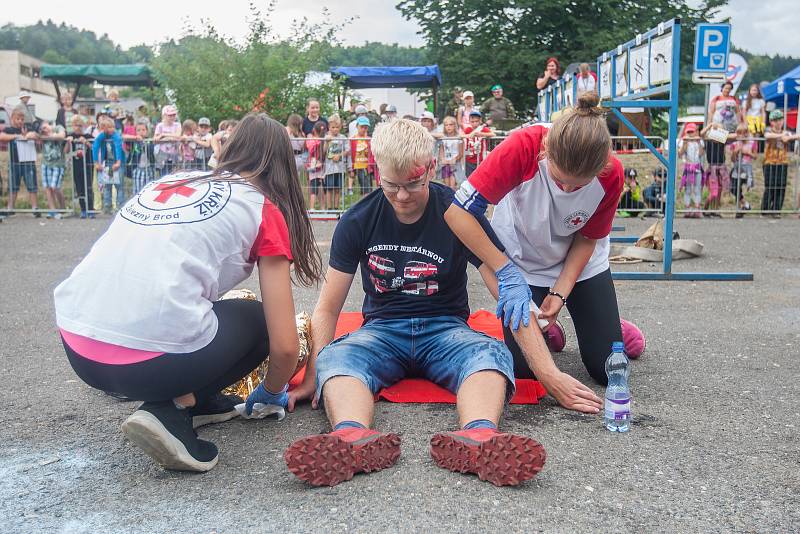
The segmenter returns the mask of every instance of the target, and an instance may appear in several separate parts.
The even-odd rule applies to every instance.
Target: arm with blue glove
[[[286,408],[288,404],[288,385],[284,386],[278,393],[271,392],[265,387],[263,381],[258,387],[254,389],[246,399],[246,413],[248,416],[252,415],[254,404],[259,403],[265,405],[279,406],[283,408]]]
[[[499,295],[496,316],[502,319],[503,325],[517,331],[521,323],[527,327],[530,322],[530,305],[532,294],[530,289],[520,270],[512,261],[508,260],[506,264],[495,272],[498,282],[498,289]]]

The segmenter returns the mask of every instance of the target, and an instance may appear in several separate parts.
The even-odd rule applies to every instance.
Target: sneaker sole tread
[[[166,469],[184,471],[206,472],[212,469],[218,462],[218,456],[207,462],[199,461],[192,456],[181,441],[172,435],[154,415],[144,410],[140,410],[132,414],[122,425],[122,430],[128,438],[133,443]]]
[[[302,480],[314,486],[333,486],[351,479],[358,472],[374,472],[390,467],[395,464],[400,455],[400,437],[396,433],[376,435],[376,438],[361,445],[356,446],[331,434],[314,435],[299,439],[290,445],[284,453],[284,459],[290,472]]]
[[[477,474],[480,480],[487,481],[497,486],[515,486],[533,478],[542,470],[546,459],[546,453],[543,446],[532,438],[511,434],[499,434],[476,446],[469,444],[469,439],[454,434],[440,433],[431,438],[431,455],[438,466],[455,472]]]

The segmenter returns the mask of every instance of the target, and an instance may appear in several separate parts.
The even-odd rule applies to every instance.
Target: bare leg
[[[498,425],[504,406],[506,387],[506,379],[501,373],[491,370],[487,370],[472,374],[463,382],[457,394],[457,409],[459,416],[459,423],[461,427],[470,422],[479,419],[487,419]]]
[[[56,209],[57,206],[53,188],[47,187],[45,190],[46,199],[49,209],[52,210]]]
[[[29,195],[30,203],[33,210],[38,209],[38,200],[37,193],[32,193],[32,191]]]
[[[323,395],[326,412],[332,427],[343,421],[356,421],[369,428],[372,423],[374,411],[374,399],[372,393],[363,382],[356,378],[347,376],[336,376],[326,382],[323,389]]]
[[[179,397],[173,398],[173,402],[185,408],[192,407],[196,404],[196,399],[193,393],[189,393]]]
[[[62,189],[54,189],[54,192],[56,200],[56,204],[59,209],[65,209],[66,204],[65,201],[65,197]]]
[[[17,193],[13,192],[9,192],[8,203],[8,210],[10,211],[14,209]]]

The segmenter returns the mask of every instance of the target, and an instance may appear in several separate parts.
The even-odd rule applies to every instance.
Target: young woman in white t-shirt
[[[219,392],[248,374],[270,356],[269,372],[245,403],[249,414],[255,402],[287,406],[287,383],[296,369],[299,347],[291,285],[291,263],[297,280],[310,286],[321,278],[321,261],[306,212],[289,138],[284,127],[264,114],[247,115],[224,145],[217,169],[211,174],[202,171],[180,172],[148,184],[122,208],[113,222],[67,279],[54,292],[57,323],[69,361],[78,376],[90,386],[145,402],[121,426],[128,438],[167,469],[207,471],[216,465],[218,453],[215,444],[198,439],[193,427],[229,419],[238,414],[234,407],[243,399]],[[247,300],[219,300],[220,296],[247,279],[257,265],[262,302]]]
[[[533,307],[549,336],[563,306],[567,305],[575,327],[582,360],[591,377],[600,384],[607,384],[604,364],[614,341],[625,341],[628,354],[634,358],[643,351],[644,340],[639,329],[626,321],[620,321],[615,292],[608,261],[610,231],[623,184],[623,166],[611,153],[611,140],[595,93],[587,93],[578,97],[578,108],[555,119],[550,129],[537,125],[517,131],[496,148],[460,188],[444,217],[452,230],[472,252],[495,271],[499,282],[498,317],[503,316],[505,340],[515,358],[515,376],[528,378],[535,376],[555,399],[566,408],[589,413],[598,413],[603,403],[592,390],[555,366],[539,328],[528,327],[531,297],[539,308]],[[489,203],[496,204],[491,225],[505,248],[504,253],[494,245],[475,217],[482,214]],[[563,331],[556,331],[561,338],[558,349],[563,348]]]

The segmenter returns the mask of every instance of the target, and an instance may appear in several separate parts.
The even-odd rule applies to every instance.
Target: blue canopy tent
[[[762,88],[762,93],[766,101],[775,102],[777,106],[783,104],[784,110],[784,114],[786,114],[788,107],[798,107],[798,96],[800,93],[800,65],[799,65]]]
[[[334,67],[330,69],[332,77],[343,81],[345,87],[356,89],[371,88],[393,88],[397,87],[408,88],[432,88],[434,100],[434,109],[437,109],[438,101],[438,89],[442,84],[441,74],[437,64],[428,66],[394,67]],[[338,103],[342,107],[343,101]]]

